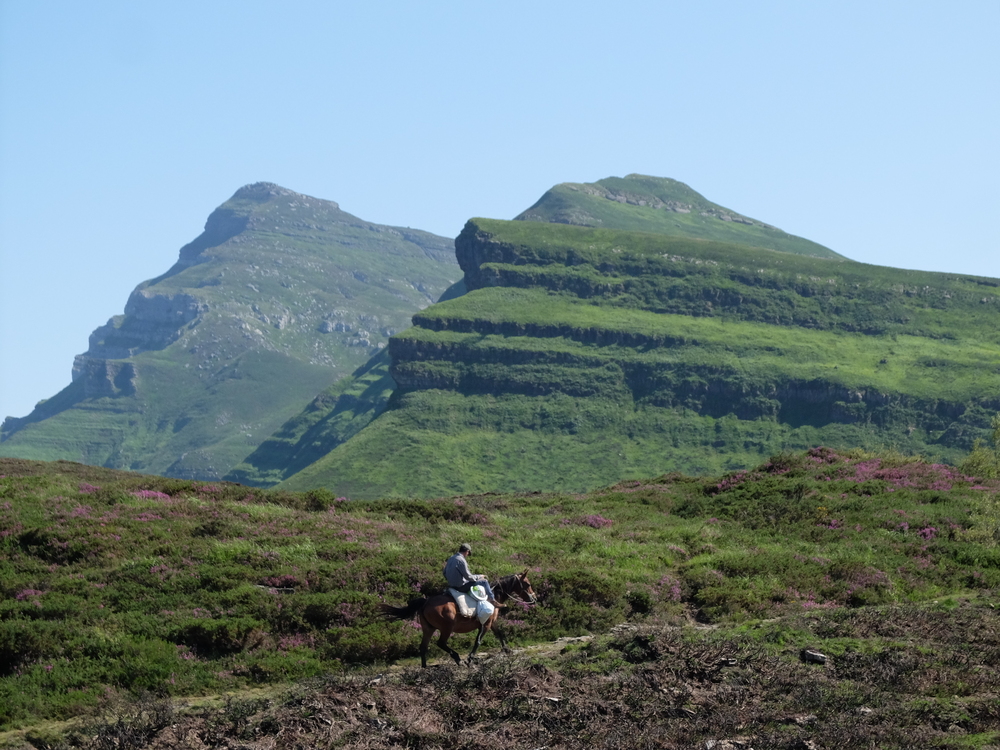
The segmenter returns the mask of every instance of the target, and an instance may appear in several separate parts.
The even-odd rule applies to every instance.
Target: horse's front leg
[[[472,649],[467,658],[467,663],[470,667],[473,662],[473,658],[481,644],[482,640],[487,628],[486,624],[480,624],[478,632]]]
[[[495,624],[492,629],[500,642],[503,653],[510,655],[512,651],[508,646],[504,631],[500,626]]]

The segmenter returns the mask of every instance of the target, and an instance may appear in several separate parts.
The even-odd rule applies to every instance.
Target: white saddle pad
[[[495,609],[488,601],[478,599],[471,594],[464,593],[449,587],[449,591],[456,603],[460,616],[465,617],[475,617],[481,622],[485,622],[493,613]]]

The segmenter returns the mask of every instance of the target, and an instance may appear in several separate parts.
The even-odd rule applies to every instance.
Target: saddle
[[[480,623],[485,623],[495,610],[494,606],[487,601],[486,592],[483,586],[472,586],[469,593],[464,593],[452,588],[447,589],[456,603],[459,616],[466,618],[476,617]]]

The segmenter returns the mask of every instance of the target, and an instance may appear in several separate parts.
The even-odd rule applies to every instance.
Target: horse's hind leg
[[[461,659],[460,654],[448,645],[448,641],[452,633],[452,629],[449,625],[441,628],[441,635],[438,641],[438,646],[445,651],[452,657],[456,664],[461,665]]]
[[[422,627],[423,635],[420,647],[421,664],[422,668],[427,668],[427,655],[430,642],[434,632],[435,628],[428,623],[424,618],[420,618]]]

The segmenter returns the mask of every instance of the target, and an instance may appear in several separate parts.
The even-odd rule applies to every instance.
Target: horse
[[[456,603],[451,595],[447,592],[427,598],[417,598],[409,601],[405,607],[394,607],[384,603],[380,605],[381,617],[390,620],[408,620],[418,615],[423,633],[420,649],[422,667],[426,669],[428,646],[435,631],[440,631],[438,646],[449,654],[457,665],[461,665],[461,655],[447,644],[452,633],[466,633],[478,628],[478,632],[472,649],[467,658],[467,662],[470,666],[486,632],[492,630],[501,609],[496,609],[485,622],[480,623],[476,617],[463,617],[459,615]],[[513,597],[528,603],[536,603],[537,599],[525,572],[521,574],[513,574],[502,578],[492,586],[495,600],[501,604]],[[505,653],[511,653],[502,630],[497,628],[495,632]]]

